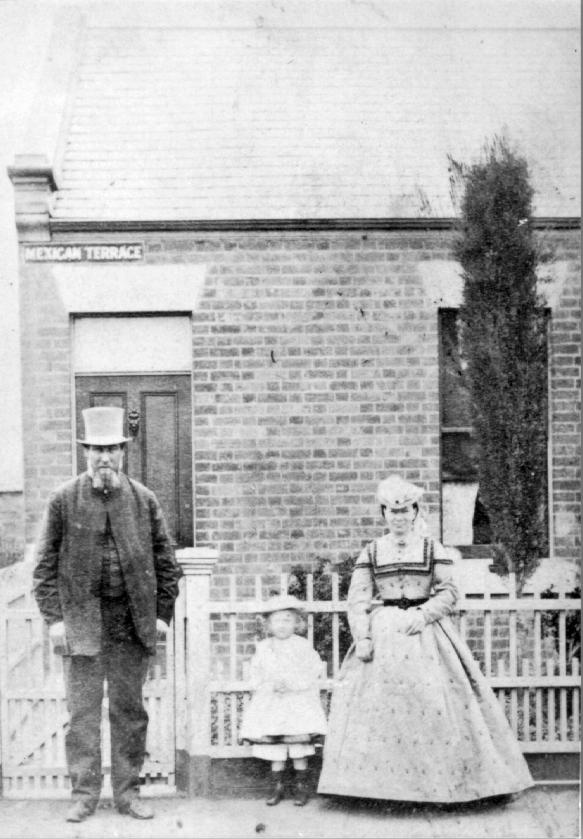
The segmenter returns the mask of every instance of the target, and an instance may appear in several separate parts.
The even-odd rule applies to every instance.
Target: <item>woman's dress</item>
[[[322,675],[323,662],[306,638],[293,634],[289,639],[266,638],[258,643],[250,668],[250,683],[253,695],[244,713],[239,739],[255,743],[284,742],[308,742],[312,737],[326,733],[326,719],[320,699],[319,681]],[[274,685],[282,679],[286,682],[289,689],[284,692],[274,691]]]
[[[363,662],[354,655],[354,644],[344,660],[334,692],[318,792],[328,794],[408,801],[458,802],[517,792],[534,783],[518,744],[502,710],[475,660],[448,617],[459,595],[452,577],[453,563],[439,543],[416,535],[406,549],[399,548],[391,533],[369,544],[356,561],[348,597],[348,617],[354,641],[371,637],[374,649],[372,662]],[[382,601],[404,598],[427,601],[418,606],[425,615],[426,627],[418,634],[406,635],[407,611],[395,605],[373,606],[373,597]]]

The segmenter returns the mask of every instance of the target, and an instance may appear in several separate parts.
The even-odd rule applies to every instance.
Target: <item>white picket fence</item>
[[[525,590],[523,596],[517,597],[513,578],[503,581],[488,572],[476,575],[476,564],[472,574],[458,580],[462,592],[455,617],[461,636],[477,649],[475,655],[496,695],[524,752],[576,752],[580,750],[580,654],[570,654],[567,643],[567,616],[580,612],[581,602],[564,591],[557,591],[555,600],[540,596],[540,591]],[[198,638],[212,638],[199,646],[195,673],[184,682],[192,688],[187,692],[182,731],[198,753],[222,758],[250,756],[250,748],[237,742],[243,709],[250,697],[246,674],[252,647],[253,620],[270,590],[262,577],[255,577],[255,596],[251,599],[237,599],[237,578],[231,577],[229,596],[225,601],[209,600],[208,579],[199,569],[194,576],[187,575],[184,586],[192,588],[192,603],[197,603],[196,627],[191,627],[193,611],[186,611],[187,597],[178,604],[176,622],[184,627],[184,639],[195,629]],[[322,702],[327,709],[341,661],[341,624],[345,620],[346,604],[339,596],[339,577],[334,572],[330,576],[331,597],[327,600],[313,600],[314,575],[306,575],[307,638],[313,642],[318,621],[327,616],[331,636],[322,684]],[[279,591],[287,593],[289,578],[283,573],[279,581]],[[177,668],[184,652],[177,647]],[[186,734],[188,719],[192,723],[188,738]],[[467,637],[473,626],[475,639]]]
[[[53,653],[46,628],[34,601],[31,588],[32,564],[20,563],[3,572],[0,594],[0,738],[2,773],[2,794],[6,797],[64,797],[71,794],[66,763],[65,742],[68,718],[61,657]],[[147,756],[142,773],[145,788],[157,794],[175,791],[174,695],[173,637],[171,633],[165,643],[161,641],[157,656],[152,659],[144,689],[144,702],[149,718],[146,748]],[[106,688],[102,714],[104,795],[111,794],[108,704]]]
[[[212,758],[249,757],[251,748],[240,744],[238,736],[244,706],[251,696],[246,679],[248,664],[262,627],[255,617],[273,588],[287,592],[289,579],[285,573],[276,580],[256,577],[253,596],[239,597],[239,579],[231,577],[226,601],[211,598],[211,579],[217,556],[213,550],[192,548],[177,552],[185,574],[181,582],[173,626],[174,630],[152,665],[144,693],[149,717],[147,759],[142,776],[148,790],[174,792],[176,750],[199,759],[199,768]],[[579,651],[569,644],[568,624],[580,610],[581,601],[558,589],[556,599],[541,598],[540,591],[527,591],[517,598],[512,579],[505,583],[487,571],[486,565],[462,561],[459,582],[463,595],[458,604],[457,620],[462,637],[466,637],[507,715],[524,752],[559,753],[580,751],[580,696]],[[69,794],[64,745],[67,717],[60,658],[52,653],[47,635],[31,595],[31,564],[24,563],[1,574],[0,599],[0,716],[3,795],[13,797],[56,797]],[[321,698],[327,709],[346,643],[346,602],[340,598],[339,575],[331,573],[329,599],[314,599],[314,575],[306,576],[307,637],[312,641],[321,637],[324,621],[329,642],[320,652],[326,659]],[[105,788],[108,792],[107,706],[105,701],[103,715]],[[205,790],[204,778],[197,788]]]

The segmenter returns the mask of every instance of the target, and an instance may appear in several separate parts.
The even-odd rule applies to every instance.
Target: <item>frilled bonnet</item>
[[[408,507],[415,503],[418,503],[423,494],[423,489],[405,480],[398,475],[392,475],[380,482],[377,491],[377,499],[380,505],[389,508],[401,508]]]

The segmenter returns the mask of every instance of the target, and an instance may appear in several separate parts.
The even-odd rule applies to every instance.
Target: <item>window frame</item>
[[[460,306],[438,306],[438,378],[439,448],[439,486],[440,490],[439,523],[441,537],[444,541],[444,514],[443,491],[445,483],[455,483],[444,479],[444,434],[474,434],[474,426],[451,426],[443,424],[445,359],[444,354],[444,318],[446,313],[454,313],[457,322]],[[547,351],[546,375],[547,379],[546,398],[546,417],[547,457],[546,480],[547,487],[545,517],[547,540],[547,555],[553,555],[552,478],[552,382],[551,378],[552,368],[551,341],[552,313],[550,307],[545,307]],[[467,545],[459,544],[455,545],[463,558],[492,558],[493,547],[492,543],[472,544]],[[462,479],[457,483],[465,483]]]

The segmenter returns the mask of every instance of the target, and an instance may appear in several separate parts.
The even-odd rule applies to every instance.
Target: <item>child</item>
[[[240,738],[253,744],[253,756],[271,762],[273,787],[271,796],[266,802],[270,807],[277,804],[283,799],[283,773],[288,755],[292,758],[296,776],[294,804],[304,807],[309,797],[306,781],[308,756],[314,754],[313,737],[326,733],[326,720],[319,696],[318,681],[322,673],[322,661],[309,642],[296,634],[303,609],[302,603],[293,596],[278,596],[270,599],[262,611],[267,617],[268,637],[258,643],[251,665],[252,698],[244,713]]]

